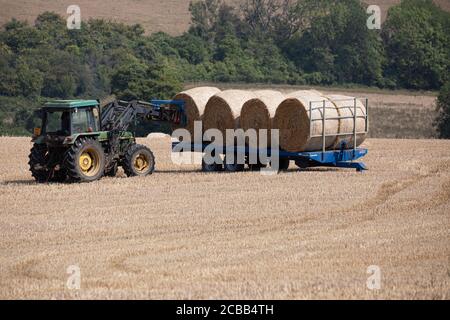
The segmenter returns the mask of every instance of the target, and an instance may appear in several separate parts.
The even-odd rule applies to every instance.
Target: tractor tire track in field
[[[43,257],[33,257],[31,258],[26,258],[16,263],[10,267],[10,272],[13,278],[21,278],[41,281],[42,280],[48,280],[53,278],[49,277],[48,274],[38,270],[39,266],[49,258]]]
[[[426,179],[440,174],[450,163],[449,161],[443,161],[424,174],[417,174],[411,177],[406,178],[402,180],[394,180],[383,183],[378,190],[376,195],[372,198],[370,198],[359,204],[349,208],[349,211],[359,211],[363,210],[365,211],[376,210],[376,208],[384,204],[391,199],[396,195],[410,187]],[[447,182],[441,187],[444,191],[443,202],[445,202],[445,195],[448,195],[448,191],[446,188]],[[435,198],[429,198],[432,200]]]
[[[142,269],[140,269],[132,265],[126,263],[128,259],[146,255],[150,250],[150,248],[147,250],[142,250],[130,251],[115,256],[109,260],[109,265],[115,270],[119,272],[129,273],[134,274],[138,274],[142,272]]]

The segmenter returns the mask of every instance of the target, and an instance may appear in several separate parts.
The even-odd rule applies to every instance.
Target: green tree
[[[244,0],[241,6],[241,15],[246,25],[246,30],[252,34],[263,34],[272,38],[276,44],[282,46],[294,36],[306,30],[317,17],[325,15],[329,12],[331,0]]]
[[[67,29],[66,22],[62,17],[57,14],[53,12],[44,12],[37,17],[35,21],[35,28],[40,34],[44,43],[58,49],[63,49],[67,46],[71,44],[71,40],[69,37],[69,30]],[[77,29],[72,31],[77,32]]]
[[[310,27],[303,32],[293,36],[286,44],[285,51],[287,55],[299,68],[307,73],[320,73],[324,84],[340,83],[359,83],[367,85],[379,85],[383,82],[382,71],[384,56],[381,40],[376,31],[368,29],[366,25],[367,16],[365,9],[358,0],[330,0],[325,2],[328,9],[326,14],[317,14]]]
[[[214,28],[216,27],[219,14],[220,5],[224,5],[221,0],[201,0],[199,1],[192,1],[189,6],[189,10],[191,14],[191,26],[189,32],[202,38],[209,41],[214,38]]]
[[[34,48],[43,43],[43,39],[39,31],[34,28],[29,26],[26,22],[18,21],[16,19],[12,19],[12,20],[4,25],[4,30],[0,36],[1,42],[8,46],[14,53],[19,54],[23,50]]]
[[[201,38],[190,33],[186,33],[181,36],[177,38],[177,48],[180,58],[185,59],[191,64],[197,65],[208,61],[211,56],[211,51],[210,45]]]
[[[440,9],[430,0],[403,0],[401,4],[390,9],[382,31],[388,59],[388,66],[386,70],[387,77],[397,82],[399,86],[414,89],[437,89],[447,80],[450,72],[450,14]]]
[[[19,95],[19,86],[18,82],[17,75],[14,65],[15,59],[14,54],[9,46],[5,44],[0,44],[0,95],[5,96],[15,96]]]
[[[450,80],[441,88],[438,98],[437,103],[437,109],[439,114],[436,120],[436,124],[438,133],[440,138],[446,139],[450,139]]]
[[[177,91],[181,89],[181,83],[177,75],[169,65],[161,63],[158,67],[152,68],[145,64],[137,60],[131,61],[117,68],[111,78],[111,85],[112,93],[119,97],[121,99],[140,99],[147,100],[160,97],[172,97]]]
[[[43,74],[39,70],[30,68],[26,62],[21,59],[18,60],[16,69],[17,75],[17,79],[20,91],[20,95],[33,98],[37,97],[41,95],[41,91],[43,87],[43,80],[44,82]]]

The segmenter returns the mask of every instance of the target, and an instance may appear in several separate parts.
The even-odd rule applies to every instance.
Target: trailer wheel
[[[239,172],[244,171],[245,167],[245,164],[238,164],[238,158],[236,154],[235,154],[233,158],[227,160],[227,158],[229,157],[225,156],[224,163],[224,167],[225,171],[230,172]]]
[[[123,168],[125,173],[128,177],[137,176],[145,176],[150,175],[154,172],[155,166],[155,159],[153,154],[151,150],[145,146],[137,144],[130,146],[127,152],[124,159],[123,164]]]
[[[251,157],[247,156],[247,164],[250,171],[259,171],[263,168],[266,168],[267,166],[267,164],[261,162],[258,156],[258,160],[256,164],[251,164],[250,162],[250,158]]]
[[[252,171],[260,171],[261,169],[266,167],[267,166],[261,163],[257,163],[259,164],[250,164],[248,165],[251,172]]]
[[[290,160],[285,158],[280,158],[279,161],[278,172],[280,172],[287,171],[289,167],[290,163]],[[271,166],[272,166],[271,162],[270,165]]]
[[[202,161],[202,171],[205,172],[215,172],[222,171],[223,168],[221,164],[214,163],[212,164],[207,164],[203,158]]]
[[[279,164],[279,170],[282,171],[287,171],[289,167],[290,163],[290,161],[291,160],[287,159],[282,158],[284,159],[280,159]]]
[[[295,163],[299,169],[305,169],[309,167],[308,162],[307,160],[303,160],[299,159],[295,161]]]

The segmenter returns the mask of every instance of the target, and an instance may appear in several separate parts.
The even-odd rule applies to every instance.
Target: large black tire
[[[122,165],[125,173],[128,177],[141,176],[145,176],[150,175],[154,172],[155,168],[155,159],[153,154],[151,150],[145,146],[137,144],[133,144],[135,145],[130,146],[125,155]]]
[[[95,139],[83,137],[76,141],[66,152],[64,160],[64,166],[67,171],[69,178],[72,182],[90,182],[98,180],[104,175],[105,157],[103,149],[99,142]]]
[[[214,172],[222,171],[223,169],[223,168],[222,164],[212,163],[214,164],[207,164],[203,158],[202,160],[202,171],[207,173]]]
[[[290,164],[290,160],[285,158],[281,158],[279,159],[279,163],[278,172],[288,171]]]
[[[63,183],[67,181],[67,173],[65,169],[63,167],[62,169],[58,171],[54,171],[51,176],[49,180],[50,182],[54,182]]]
[[[67,174],[65,168],[60,168],[60,170],[56,171],[53,169],[48,167],[48,163],[50,155],[47,146],[43,144],[34,144],[31,150],[29,157],[29,162],[30,170],[34,179],[39,183],[56,182],[65,182],[67,178]]]
[[[244,171],[245,167],[245,164],[238,164],[238,159],[237,155],[233,155],[235,156],[231,159],[227,160],[227,156],[225,156],[224,163],[224,170],[228,172],[240,172]]]
[[[279,164],[279,171],[287,171],[290,165],[290,161],[289,159],[281,158],[280,157]]]
[[[47,166],[48,160],[48,150],[46,145],[38,144],[34,144],[30,151],[29,158],[29,162],[28,162],[32,176],[39,183],[43,183],[48,182],[51,173]]]
[[[298,168],[302,170],[302,169],[306,169],[310,166],[309,165],[307,160],[303,160],[299,159],[300,160],[296,160],[295,163]]]
[[[259,164],[250,164],[248,165],[251,172],[252,171],[261,171],[261,169],[267,167],[267,166],[261,163],[257,163]]]
[[[250,156],[247,156],[247,164],[250,171],[259,171],[263,168],[266,168],[267,166],[267,164],[261,162],[258,155],[258,160],[256,164],[251,164],[250,161]]]

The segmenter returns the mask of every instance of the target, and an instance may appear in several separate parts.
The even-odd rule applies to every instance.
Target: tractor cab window
[[[84,133],[88,132],[88,120],[86,110],[80,109],[81,110],[75,109],[72,113],[72,132],[73,134]]]
[[[70,135],[70,112],[66,111],[49,111],[46,115],[45,132],[49,134],[66,135]]]
[[[93,132],[97,131],[97,123],[91,109],[75,109],[72,114],[72,133],[75,134],[82,133]]]

